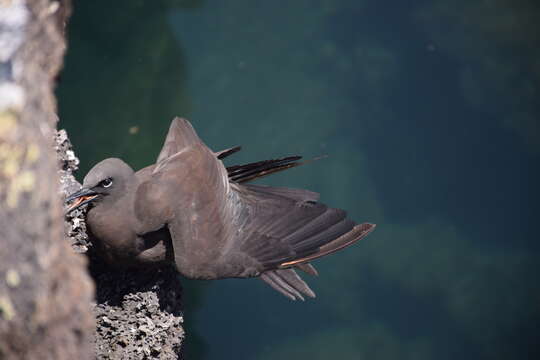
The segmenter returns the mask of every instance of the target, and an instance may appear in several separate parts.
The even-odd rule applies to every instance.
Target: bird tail
[[[280,264],[280,269],[267,271],[261,274],[260,278],[276,290],[292,300],[304,300],[304,295],[314,298],[315,294],[309,287],[300,277],[293,268],[298,268],[311,275],[318,275],[317,270],[308,262],[310,261],[337,251],[346,247],[366,236],[375,228],[374,224],[365,223],[356,226],[349,232],[334,240],[319,247],[318,251],[308,256],[301,257]]]
[[[267,271],[261,274],[260,278],[268,284],[274,289],[281,293],[290,299],[295,300],[299,299],[303,301],[304,299],[303,295],[314,298],[316,295],[292,268],[287,269],[283,269]]]

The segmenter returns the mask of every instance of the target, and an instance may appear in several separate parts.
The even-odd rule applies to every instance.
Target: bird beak
[[[85,204],[90,202],[100,195],[94,191],[90,189],[83,188],[78,191],[70,195],[66,198],[65,203],[73,202],[66,211],[66,214],[68,214],[72,211]]]

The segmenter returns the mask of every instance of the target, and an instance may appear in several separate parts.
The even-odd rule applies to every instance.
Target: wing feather
[[[175,117],[171,123],[168,133],[161,151],[156,161],[158,165],[166,159],[195,144],[202,143],[189,121],[183,118]]]
[[[346,217],[346,212],[340,209],[330,208],[321,203],[311,200],[315,196],[298,196],[297,192],[285,191],[270,191],[265,187],[237,185],[231,186],[232,190],[238,193],[240,200],[239,206],[249,209],[243,212],[249,219],[243,218],[238,228],[238,236],[235,240],[239,245],[239,249],[258,261],[263,271],[293,266],[282,265],[292,262],[296,265],[308,263],[307,258],[314,259],[322,256],[323,251],[329,253],[343,247],[343,241],[344,237],[349,240],[345,244],[350,245],[366,235],[374,227],[370,224],[365,225],[363,232],[358,232],[356,223]],[[316,273],[312,267],[303,266],[308,272]],[[287,197],[288,193],[296,196]]]

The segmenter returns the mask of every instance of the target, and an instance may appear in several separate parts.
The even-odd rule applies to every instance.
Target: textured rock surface
[[[93,295],[93,286],[86,270],[86,260],[72,251],[64,239],[62,228],[62,211],[58,189],[57,163],[52,144],[56,122],[56,103],[53,91],[56,76],[60,68],[65,47],[63,32],[65,20],[69,10],[66,1],[36,0],[0,0],[0,261],[0,359],[92,359],[91,337],[95,327],[90,305]]]
[[[90,269],[96,285],[96,303],[94,307],[94,314],[96,318],[95,351],[98,359],[179,359],[184,333],[182,326],[183,319],[181,308],[181,286],[178,273],[172,268],[124,270],[113,269],[102,263],[92,251],[92,244],[88,235],[84,215],[86,207],[73,212],[66,218],[65,227],[68,238],[75,251],[87,254],[90,260]],[[78,161],[65,131],[60,129],[56,136],[56,149],[58,154],[62,191],[67,195],[79,189],[81,185],[74,179],[73,174],[77,170]]]
[[[96,350],[100,358],[123,359],[175,359],[180,358],[181,345],[184,335],[182,324],[183,319],[180,309],[180,300],[181,290],[177,273],[173,268],[161,269],[132,271],[118,274],[98,268],[96,278],[98,285],[97,304],[94,309],[97,321]]]
[[[56,132],[55,141],[55,147],[59,163],[59,170],[62,198],[80,189],[81,185],[74,177],[74,173],[78,168],[79,160],[75,155],[70,141],[65,130],[60,130]],[[91,245],[89,239],[84,214],[88,205],[84,205],[68,214],[64,226],[66,234],[71,243],[72,248],[79,253],[85,253]]]

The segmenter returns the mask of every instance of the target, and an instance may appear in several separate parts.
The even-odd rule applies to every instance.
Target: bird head
[[[65,199],[66,203],[71,203],[66,212],[69,213],[83,205],[89,203],[112,203],[127,193],[128,187],[134,176],[134,172],[130,166],[120,159],[116,158],[110,158],[102,161],[95,165],[88,173],[84,179],[82,188],[78,191],[70,195]]]

